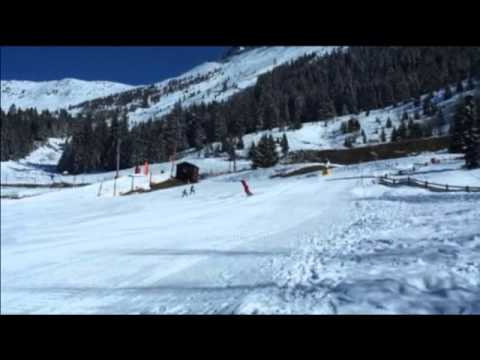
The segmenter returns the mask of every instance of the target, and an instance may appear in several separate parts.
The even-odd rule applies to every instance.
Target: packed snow
[[[66,79],[51,81],[36,82],[32,81],[6,80],[0,80],[1,88],[1,108],[6,112],[13,103],[18,109],[35,108],[40,111],[45,110],[53,111],[61,109],[65,109],[72,105],[75,105],[85,101],[132,89],[134,86],[106,81],[87,81],[75,79]]]
[[[313,173],[287,178],[270,178],[276,172],[289,170],[289,164],[265,170],[249,170],[208,177],[195,184],[195,194],[182,198],[184,186],[127,196],[112,196],[109,191],[98,197],[99,183],[77,188],[72,188],[17,200],[1,199],[1,313],[158,314],[361,313],[480,313],[480,193],[433,193],[423,189],[406,187],[392,188],[383,186],[361,176],[384,174],[422,164],[415,170],[425,176],[436,176],[443,171],[443,182],[462,183],[469,179],[469,185],[480,186],[480,170],[465,171],[454,154],[436,153],[334,168],[330,176]],[[160,179],[168,177],[168,164],[158,164],[154,172]],[[244,195],[240,179],[246,179],[254,196]],[[217,163],[216,169],[224,169],[225,160],[205,159]],[[127,189],[131,178],[126,175],[118,180]],[[439,157],[440,163],[431,164],[431,157]]]

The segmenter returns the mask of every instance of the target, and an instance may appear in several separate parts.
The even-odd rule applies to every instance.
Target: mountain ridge
[[[107,81],[88,81],[70,78],[41,82],[17,80],[2,80],[2,109],[7,110],[13,104],[20,108],[35,107],[39,110],[52,110],[67,109],[73,114],[91,111],[107,111],[116,109],[126,111],[131,122],[136,123],[158,118],[170,112],[174,104],[179,101],[187,107],[194,104],[222,101],[244,89],[255,84],[258,76],[282,64],[308,54],[314,53],[320,56],[332,51],[338,47],[308,46],[294,47],[282,46],[256,46],[252,47],[231,47],[222,58],[201,63],[180,75],[150,84],[134,86]],[[81,83],[85,91],[79,95],[55,99],[53,95],[69,91],[68,83]],[[41,89],[34,92],[28,90],[32,88]],[[97,89],[103,85],[110,85],[103,89]],[[88,91],[89,86],[94,89]],[[45,87],[44,93],[40,90]]]
[[[37,108],[37,110],[48,110],[52,111],[62,109],[80,102],[103,96],[106,96],[135,88],[136,86],[110,81],[98,80],[89,81],[73,78],[65,78],[57,80],[40,81],[22,80],[1,80],[1,108],[7,110],[13,105],[19,108]]]

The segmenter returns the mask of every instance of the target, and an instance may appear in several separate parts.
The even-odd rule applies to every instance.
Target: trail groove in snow
[[[181,199],[181,187],[126,197],[97,197],[98,184],[81,188],[67,189],[20,200],[1,200],[1,313],[153,314],[270,313],[479,313],[480,275],[480,194],[436,193],[414,188],[388,188],[358,177],[364,174],[379,174],[428,160],[431,154],[414,157],[336,168],[328,178],[317,173],[289,178],[269,178],[275,172],[286,170],[287,166],[208,178],[196,185],[197,194]],[[447,167],[452,181],[473,180],[479,171],[468,172],[449,160],[444,164],[422,167],[423,176],[430,180]],[[239,181],[246,178],[255,195],[248,198],[244,196]],[[223,160],[217,159],[217,167],[224,167]]]

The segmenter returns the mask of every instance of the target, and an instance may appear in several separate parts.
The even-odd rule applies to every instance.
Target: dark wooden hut
[[[194,183],[198,182],[199,176],[199,169],[196,165],[186,162],[182,162],[177,164],[176,169],[176,179],[186,182]]]

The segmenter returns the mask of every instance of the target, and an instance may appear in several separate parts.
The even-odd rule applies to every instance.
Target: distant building
[[[199,176],[199,169],[196,165],[186,162],[181,162],[183,163],[178,163],[176,167],[176,179],[186,182],[194,183],[198,182]]]

